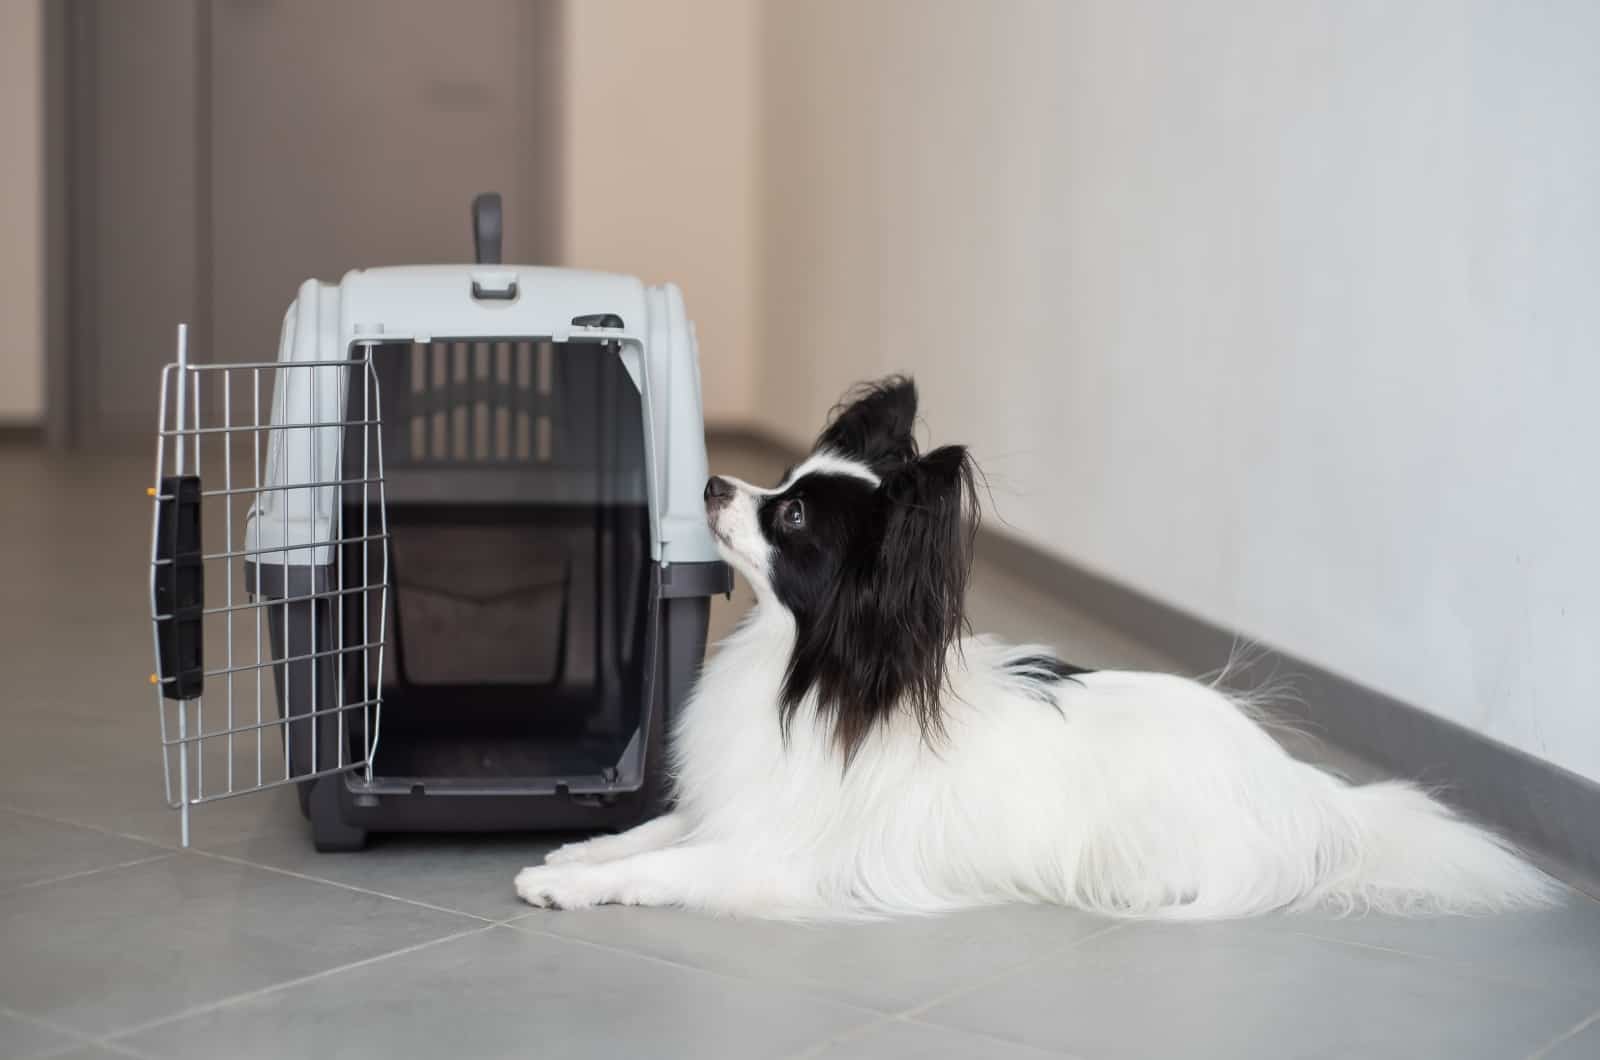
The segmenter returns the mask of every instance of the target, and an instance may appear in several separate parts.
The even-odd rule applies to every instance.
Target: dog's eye
[[[804,528],[806,520],[806,514],[803,502],[799,499],[792,499],[784,502],[779,511],[780,520],[787,529],[796,530]]]

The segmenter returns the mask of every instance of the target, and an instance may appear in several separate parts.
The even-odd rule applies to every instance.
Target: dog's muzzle
[[[712,476],[707,482],[704,492],[705,504],[708,515],[713,515],[732,501],[736,494],[734,485],[720,476]]]

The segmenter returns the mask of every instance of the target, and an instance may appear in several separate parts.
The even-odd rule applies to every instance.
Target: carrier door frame
[[[155,666],[150,678],[158,707],[166,802],[180,813],[180,840],[189,846],[192,806],[295,784],[305,798],[312,780],[369,767],[381,730],[383,651],[388,600],[387,523],[381,434],[382,404],[368,342],[353,344],[346,358],[221,364],[195,363],[189,357],[186,326],[179,325],[176,359],[162,370],[154,482],[152,486],[151,613]],[[343,447],[350,427],[360,428],[365,459],[358,483],[345,480]],[[360,644],[343,638],[346,607],[359,606],[370,614],[376,596],[377,629],[366,623]],[[376,578],[366,557],[359,583],[345,584],[344,555],[349,548],[380,552]],[[361,490],[363,526],[343,527],[343,494],[351,487]],[[351,381],[360,379],[364,410],[356,423],[349,416]],[[349,720],[360,711],[360,746]]]

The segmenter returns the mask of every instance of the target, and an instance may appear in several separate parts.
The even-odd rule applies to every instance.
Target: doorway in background
[[[47,24],[47,79],[57,96],[49,116],[63,123],[64,141],[46,157],[64,194],[51,237],[52,320],[51,437],[90,446],[149,439],[155,425],[159,367],[171,359],[176,322],[191,322],[191,348],[199,359],[236,362],[273,359],[283,312],[306,277],[334,280],[353,267],[471,260],[467,206],[475,192],[498,189],[506,197],[507,251],[516,262],[553,263],[560,243],[561,3],[557,0],[339,0],[170,0],[160,4],[67,0]]]

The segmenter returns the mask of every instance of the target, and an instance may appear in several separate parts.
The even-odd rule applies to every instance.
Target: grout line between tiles
[[[1032,1050],[1057,1060],[1088,1060],[1080,1054],[1064,1052],[1018,1039],[1007,1038],[994,1034],[969,1028],[952,1028],[937,1024],[920,1021],[908,1016],[897,1015],[890,1018],[886,1023],[900,1023],[930,1031],[958,1034],[1016,1048]]]
[[[33,1060],[51,1060],[55,1058],[65,1056],[78,1049],[93,1047],[120,1056],[128,1057],[134,1060],[156,1060],[149,1054],[141,1052],[122,1044],[101,1039],[90,1039],[83,1044],[52,1052],[43,1056],[33,1058]]]
[[[812,1000],[875,1016],[885,1016],[884,1012],[821,993],[805,985],[779,981],[763,981],[757,977],[724,972],[670,959],[659,955],[563,934],[534,926],[522,926],[521,922],[527,918],[526,914],[501,923],[513,930],[554,940],[586,947],[617,955],[630,957],[726,981],[748,984],[767,985],[794,992]]]
[[[191,849],[192,855],[256,869],[307,881],[325,884],[369,896],[387,899],[437,912],[472,918],[490,927],[501,922],[492,918],[415,899],[362,887],[345,882],[261,863],[238,857],[205,850]]]
[[[6,1007],[0,1005],[0,1014],[39,1026],[69,1039],[66,1044],[48,1049],[41,1053],[31,1053],[25,1060],[48,1060],[66,1055],[85,1048],[98,1047],[110,1052],[137,1058],[137,1060],[148,1060],[147,1056],[128,1047],[108,1042],[90,1033],[78,1030],[35,1015]]]
[[[170,853],[200,852],[203,848],[193,844],[185,849],[178,840],[168,837],[121,830],[97,824],[33,810],[10,804],[0,804],[1,811],[65,827],[80,829],[107,836],[136,842],[161,849]],[[272,828],[263,828],[230,837],[226,843],[231,844],[275,834],[279,830]],[[174,815],[176,821],[177,810],[171,810]]]
[[[532,916],[534,911],[530,909],[513,915],[495,922],[499,925],[504,926],[513,926],[517,922]]]
[[[299,872],[195,846],[185,849],[178,845],[135,834],[60,818],[4,804],[0,810],[39,821],[139,842],[160,849],[163,853],[123,864],[71,875],[81,875],[160,860],[176,855],[188,855],[213,859],[313,882],[323,883],[350,891],[393,900],[438,912],[462,916],[490,924],[503,922],[479,914],[361,887],[329,878]],[[26,884],[20,886],[34,886],[38,884]]]
[[[891,1015],[881,1015],[877,1018],[834,1034],[796,1052],[787,1055],[786,1060],[813,1060],[834,1046],[859,1038],[887,1025],[898,1021],[898,1017]]]
[[[121,831],[6,804],[0,806],[0,810],[16,815],[65,827],[84,830],[107,836],[133,841],[152,846],[171,852],[182,848],[173,844],[134,833]]]
[[[1298,930],[1290,928],[1286,933],[1292,937],[1312,940],[1322,943],[1371,951],[1438,964],[1456,973],[1488,982],[1520,986],[1539,991],[1547,991],[1558,988],[1559,984],[1504,973],[1495,968],[1479,964],[1460,958],[1405,949],[1376,943],[1321,934],[1311,930]]]
[[[1526,1060],[1540,1060],[1550,1054],[1554,1049],[1577,1036],[1593,1025],[1600,1021],[1600,1010],[1597,1010],[1554,1039],[1548,1042],[1529,1056]]]
[[[153,1060],[152,1055],[132,1048],[116,1042],[102,1040],[95,1043],[96,1047],[115,1054],[129,1057],[135,1060]]]
[[[114,1045],[116,1040],[133,1036],[155,1028],[174,1023],[339,974],[489,931],[498,926],[492,922],[482,925],[302,976],[192,1007],[170,1015],[114,1031],[93,1040],[95,1044]]]
[[[91,868],[19,884],[0,890],[0,895],[8,895],[30,889],[56,884],[102,873],[168,859],[174,855],[170,852],[164,851],[159,853],[118,863]]]
[[[866,1024],[850,1028],[791,1055],[788,1060],[807,1060],[820,1055],[833,1045],[848,1041],[891,1023],[912,1023],[915,1017],[934,1007],[974,991],[995,985],[1041,962],[1052,959],[1080,945],[1127,927],[1127,922],[1115,922],[998,970],[984,981],[958,986],[916,1005],[887,1014]],[[1008,1044],[1039,1048],[1028,1044],[981,1033],[964,1031],[960,1032]],[[918,1024],[937,1030],[949,1029],[936,1024]]]
[[[508,924],[515,920],[532,915],[531,909],[503,919],[497,919],[468,911],[434,904],[357,886],[329,878],[287,869],[197,846],[186,849],[177,844],[133,833],[122,832],[101,826],[74,821],[8,805],[0,805],[0,811],[48,823],[128,840],[155,847],[164,853],[143,860],[153,861],[176,854],[186,854],[217,859],[320,883],[325,883],[360,893],[387,898],[440,912],[451,913],[494,924]],[[253,837],[248,835],[229,842],[234,843],[246,841]],[[125,863],[131,866],[139,861]],[[125,867],[120,865],[106,868]]]
[[[971,992],[998,984],[1035,965],[1054,958],[1092,940],[1100,938],[1125,928],[1128,922],[1119,920],[999,971],[984,982],[959,986],[922,1003],[894,1013],[896,1019],[910,1019],[940,1005]]]
[[[1445,958],[1377,943],[1326,935],[1310,930],[1298,930],[1290,928],[1287,933],[1292,936],[1321,942],[1419,959],[1461,964],[1459,961],[1453,962]]]
[[[29,1023],[70,1039],[70,1043],[57,1048],[48,1049],[42,1053],[30,1054],[29,1060],[40,1060],[81,1048],[93,1042],[94,1037],[44,1018],[4,1006],[0,1006],[0,1014],[20,1022]]]

